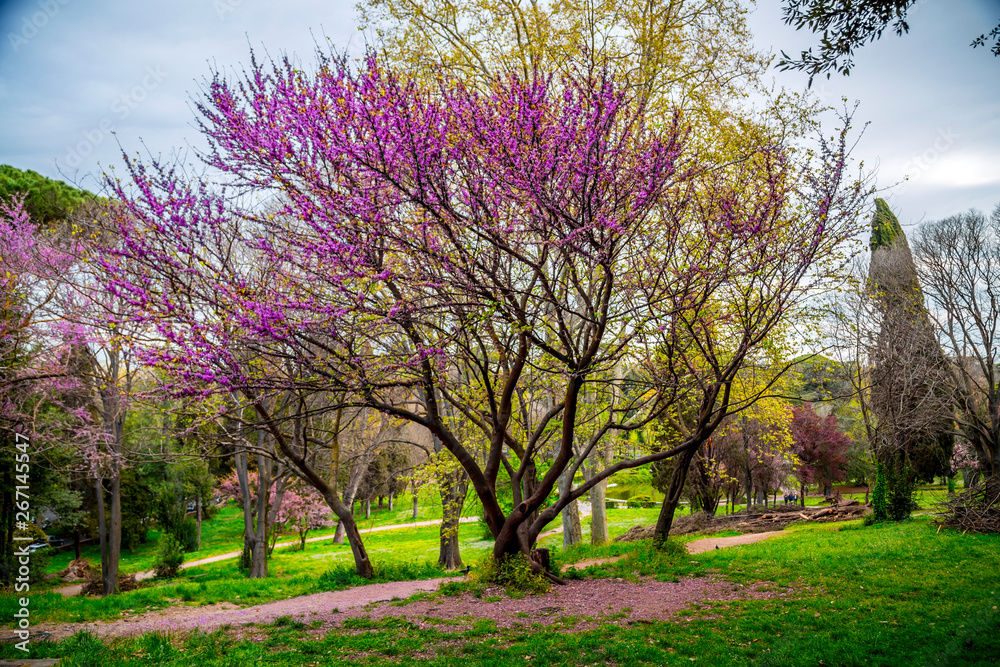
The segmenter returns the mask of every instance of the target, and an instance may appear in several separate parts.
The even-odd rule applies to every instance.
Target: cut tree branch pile
[[[976,485],[941,506],[939,519],[943,526],[983,533],[1000,533],[1000,479],[995,478],[989,482]]]

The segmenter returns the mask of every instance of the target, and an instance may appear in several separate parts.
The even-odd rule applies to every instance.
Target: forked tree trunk
[[[679,455],[678,463],[674,470],[666,493],[663,501],[654,533],[654,544],[661,544],[665,542],[669,535],[676,508],[679,502],[690,464],[700,443],[696,446],[693,446]]]

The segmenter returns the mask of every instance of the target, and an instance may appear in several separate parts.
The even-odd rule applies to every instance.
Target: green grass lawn
[[[475,622],[470,630],[450,630],[446,623],[424,631],[403,620],[358,621],[313,638],[301,623],[279,620],[259,643],[234,640],[220,633],[179,638],[156,635],[104,643],[85,633],[58,644],[33,643],[33,657],[62,657],[61,667],[158,664],[209,667],[257,663],[290,667],[347,663],[363,665],[642,665],[649,664],[780,665],[995,665],[1000,654],[1000,536],[966,535],[938,528],[924,518],[909,522],[863,527],[860,522],[791,526],[784,535],[751,545],[690,556],[655,552],[646,542],[597,548],[582,546],[556,556],[562,562],[616,552],[628,554],[616,564],[589,569],[588,575],[632,578],[644,574],[666,579],[717,574],[735,582],[789,588],[789,597],[713,604],[684,612],[672,622],[605,625],[588,631],[571,631],[577,619],[562,619],[558,629],[530,625],[502,631],[485,621]],[[310,578],[308,566],[286,563],[277,555],[274,562],[289,583]],[[416,530],[407,548],[429,547],[434,535],[422,537]],[[0,648],[1,657],[15,657],[12,646]]]
[[[229,502],[217,511],[213,518],[202,522],[202,542],[200,550],[186,554],[186,560],[195,560],[242,550],[243,521],[242,510],[233,502]],[[368,520],[360,512],[356,518],[359,529],[365,529],[413,522],[412,513],[412,496],[407,493],[397,499],[393,510],[389,510],[387,505],[382,509],[373,508]],[[147,541],[131,551],[123,549],[119,569],[125,574],[146,571],[152,569],[159,547],[160,530],[150,530],[147,534]],[[426,491],[419,496],[418,521],[439,520],[443,514],[439,499]],[[55,552],[46,571],[52,573],[62,571],[74,557],[74,549],[69,548]],[[96,544],[87,544],[81,550],[81,556],[93,563],[100,563],[100,551]],[[334,534],[335,526],[308,532],[308,538]],[[298,540],[298,534],[293,531],[284,531],[278,542]],[[467,503],[463,510],[463,516],[475,515],[476,509],[472,503]],[[56,582],[45,585],[40,582],[37,588],[42,589],[63,584]]]

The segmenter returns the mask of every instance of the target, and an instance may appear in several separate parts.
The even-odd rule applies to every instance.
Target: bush
[[[529,593],[542,593],[547,592],[549,588],[548,581],[541,575],[533,572],[526,556],[519,553],[498,560],[491,557],[487,557],[479,562],[473,570],[470,576],[474,584],[481,586],[492,585],[502,586],[510,597],[519,597]]]
[[[902,521],[910,518],[911,512],[918,507],[913,498],[913,494],[915,486],[915,480],[908,465],[899,466],[890,466],[887,471],[886,478],[887,493],[886,502],[886,507],[889,518],[894,521]]]
[[[628,508],[634,508],[653,507],[654,505],[651,496],[644,494],[639,494],[628,499],[626,504]]]
[[[176,577],[184,558],[182,545],[180,541],[175,535],[167,533],[161,537],[159,554],[154,564],[154,570],[157,577],[170,578]]]
[[[191,517],[186,517],[179,524],[176,529],[176,536],[185,552],[194,552],[200,550],[200,541],[195,519]]]
[[[37,550],[30,554],[29,559],[29,583],[35,583],[42,580],[50,563],[52,556],[56,551],[51,548],[43,548]]]

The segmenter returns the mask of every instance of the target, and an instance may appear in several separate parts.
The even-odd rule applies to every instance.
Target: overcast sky
[[[97,189],[96,173],[120,161],[119,149],[167,154],[200,143],[189,101],[212,66],[227,68],[247,63],[250,45],[277,54],[284,50],[310,59],[314,40],[329,37],[338,48],[361,52],[366,37],[357,30],[353,0],[144,0],[17,0],[0,2],[0,162]],[[898,39],[893,33],[859,51],[852,76],[816,80],[812,90],[831,104],[844,97],[861,102],[856,121],[870,122],[856,156],[878,170],[878,184],[905,226],[942,217],[974,207],[990,211],[1000,200],[1000,61],[983,48],[970,49],[971,40],[1000,22],[1000,0],[920,0],[909,15],[910,34]],[[759,50],[795,53],[815,43],[815,37],[783,26],[779,0],[760,0],[750,20]],[[808,79],[804,74],[772,72],[778,85],[802,91]]]

